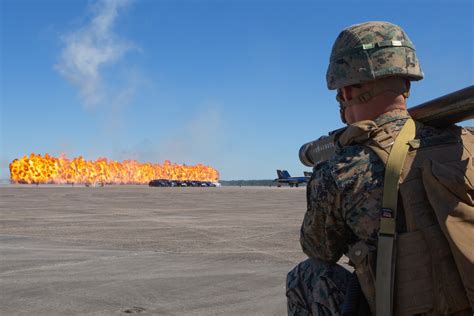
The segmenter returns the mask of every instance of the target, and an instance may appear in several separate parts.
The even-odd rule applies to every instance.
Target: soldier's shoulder
[[[470,133],[468,129],[456,125],[440,128],[428,125],[423,125],[417,129],[416,139],[419,147],[426,147],[430,146],[447,144],[461,141],[461,135],[468,133]]]
[[[327,185],[328,182],[333,182],[339,191],[350,190],[358,186],[364,185],[365,182],[371,182],[375,178],[379,178],[383,176],[384,168],[383,164],[375,153],[367,147],[359,144],[354,144],[338,148],[332,158],[320,164],[314,169],[313,176],[314,182],[321,185]]]

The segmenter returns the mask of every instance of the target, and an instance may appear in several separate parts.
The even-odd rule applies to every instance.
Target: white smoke
[[[59,61],[54,67],[61,75],[78,88],[83,104],[88,108],[95,106],[105,100],[107,92],[107,88],[103,79],[101,72],[104,66],[111,65],[117,62],[129,51],[136,48],[132,43],[120,37],[114,33],[113,27],[120,11],[128,5],[130,1],[126,0],[100,0],[91,7],[93,14],[90,20],[85,25],[74,31],[62,36],[62,40],[64,44]]]
[[[227,155],[228,144],[226,142],[227,136],[226,119],[218,106],[208,106],[198,110],[194,116],[180,124],[180,127],[175,129],[169,137],[156,141],[151,138],[146,138],[128,149],[122,150],[116,149],[114,155],[118,160],[131,159],[135,159],[144,162],[161,162],[168,160],[178,163],[187,163],[191,164],[202,163],[207,164],[220,169],[221,158]]]

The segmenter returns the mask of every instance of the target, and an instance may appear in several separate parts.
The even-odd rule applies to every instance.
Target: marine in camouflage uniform
[[[376,250],[377,238],[380,222],[380,210],[382,205],[383,183],[385,167],[379,157],[370,149],[362,145],[354,145],[339,147],[334,158],[316,166],[307,187],[307,209],[301,229],[301,245],[304,252],[311,258],[301,263],[287,275],[288,315],[340,315],[350,274],[350,272],[337,264],[342,255],[348,252],[348,246],[361,240],[365,242],[371,250]],[[387,113],[374,120],[376,124],[396,133],[400,130],[408,117],[408,112],[395,110]]]
[[[288,273],[287,281],[288,315],[340,315],[351,273],[336,263],[349,250],[349,246],[361,241],[365,242],[370,251],[375,251],[377,244],[383,193],[384,165],[380,158],[368,147],[354,143],[346,146],[340,144],[335,155],[331,159],[316,166],[307,187],[307,210],[302,224],[300,241],[303,251],[311,258],[301,263]],[[424,78],[415,54],[413,45],[403,30],[398,26],[385,22],[369,22],[349,27],[341,32],[334,44],[327,74],[328,89],[336,89],[398,75],[410,80],[419,80]],[[374,120],[376,125],[396,134],[409,116],[407,110],[395,110],[383,114]],[[387,89],[383,87],[371,91],[348,102],[341,102],[341,116],[344,122],[344,111],[347,106],[358,106]],[[402,90],[394,91],[407,97],[407,91]],[[375,297],[366,297],[370,304],[375,302]],[[375,261],[370,264],[375,268]]]

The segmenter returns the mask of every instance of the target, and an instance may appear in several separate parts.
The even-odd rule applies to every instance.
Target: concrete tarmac
[[[59,186],[0,186],[0,315],[125,315],[129,314],[152,315],[286,315],[285,282],[286,274],[297,262],[306,259],[299,246],[299,229],[306,207],[304,188],[251,188],[247,187],[195,188],[150,188],[146,186],[109,186],[96,188]]]

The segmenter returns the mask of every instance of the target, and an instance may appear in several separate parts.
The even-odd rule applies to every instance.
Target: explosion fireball
[[[31,184],[47,183],[53,184],[145,184],[154,179],[202,181],[217,182],[219,178],[219,172],[214,168],[200,164],[193,166],[174,164],[167,160],[163,164],[143,163],[133,160],[126,160],[121,162],[100,158],[94,161],[86,160],[80,156],[71,160],[63,156],[58,158],[52,157],[47,154],[43,156],[33,153],[29,156],[24,156],[23,158],[12,161],[9,165],[12,183]]]

